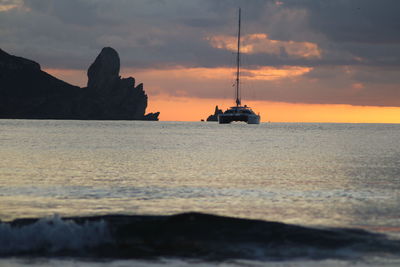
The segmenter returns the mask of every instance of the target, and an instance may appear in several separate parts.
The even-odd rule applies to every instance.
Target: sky
[[[242,7],[242,70],[241,74],[242,102],[261,114],[261,121],[282,122],[345,122],[400,123],[400,3],[396,0],[157,0],[0,0],[0,48],[9,53],[34,60],[41,64],[43,70],[74,85],[86,86],[87,80],[86,71],[103,47],[110,46],[117,50],[121,59],[121,77],[133,76],[138,83],[144,83],[144,88],[149,97],[148,112],[161,111],[160,119],[174,121],[198,121],[213,113],[215,105],[225,109],[234,104],[235,57],[238,7]]]

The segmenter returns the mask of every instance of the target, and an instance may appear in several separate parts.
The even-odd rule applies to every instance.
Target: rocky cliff
[[[145,115],[148,98],[143,89],[143,84],[135,85],[135,78],[123,78],[119,77],[120,61],[117,51],[109,47],[103,49],[89,69],[87,87],[82,88],[68,84],[42,71],[39,64],[30,60],[10,55],[0,49],[0,118],[41,119],[80,119],[113,120],[158,120],[158,112]]]

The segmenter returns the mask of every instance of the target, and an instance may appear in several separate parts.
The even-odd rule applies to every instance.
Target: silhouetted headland
[[[42,70],[39,64],[31,60],[11,55],[0,49],[0,118],[17,119],[67,119],[90,120],[157,120],[160,112],[145,114],[148,98],[141,83],[136,86],[134,77],[124,78],[119,77],[120,65],[120,59],[118,54],[113,48],[105,47],[87,71],[88,79],[87,87],[82,88],[69,84],[50,75]]]

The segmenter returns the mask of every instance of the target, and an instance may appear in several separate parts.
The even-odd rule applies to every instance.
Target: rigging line
[[[238,34],[237,53],[237,63],[236,82],[236,105],[239,106],[241,105],[240,86],[240,46],[241,28],[241,8],[239,8],[239,12],[238,29]]]

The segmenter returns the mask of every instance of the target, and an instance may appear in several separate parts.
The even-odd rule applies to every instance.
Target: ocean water
[[[24,120],[0,120],[0,221],[0,265],[16,266],[23,265],[50,266],[163,266],[167,265],[279,266],[398,266],[400,261],[400,124],[320,124],[298,123],[263,123],[259,125],[236,124],[226,125],[201,122],[84,121]],[[353,228],[362,231],[355,237],[344,230],[338,238],[350,236],[356,245],[350,247],[342,246],[331,248],[326,243],[304,244],[296,238],[284,243],[253,244],[241,250],[237,246],[236,257],[217,258],[200,255],[188,256],[136,257],[101,257],[82,253],[86,248],[109,242],[116,238],[109,230],[109,224],[120,225],[121,221],[97,216],[122,215],[130,222],[140,215],[167,218],[173,214],[196,212],[239,218],[279,222],[295,227],[302,226],[315,230],[304,237],[305,242],[312,237],[322,240],[319,230],[324,229],[332,230]],[[84,217],[91,221],[78,223],[75,219],[63,220],[64,217]],[[10,223],[21,218],[36,218],[30,223]],[[199,228],[213,227],[212,223],[200,220]],[[297,236],[302,231],[294,228]],[[228,221],[227,228],[235,223]],[[79,255],[70,251],[80,251]]]

